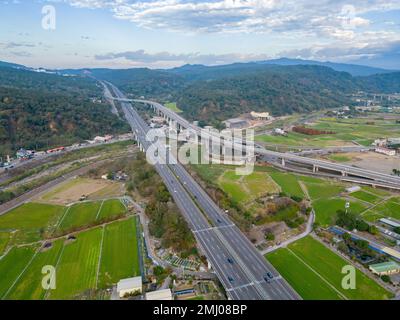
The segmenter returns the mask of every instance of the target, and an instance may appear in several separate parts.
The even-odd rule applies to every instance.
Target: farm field
[[[51,243],[50,247],[40,247],[44,244],[27,244],[22,247],[13,246],[0,260],[0,299],[23,300],[58,299],[70,299],[91,296],[97,288],[104,289],[124,278],[140,274],[138,245],[136,225],[137,217],[129,217],[128,219],[113,222],[74,234],[69,240],[65,237],[53,241],[48,239],[45,243]],[[46,265],[56,266],[56,290],[43,290],[41,283],[43,277],[42,268]],[[119,200],[108,200],[103,204],[107,204],[103,217],[106,219],[115,218],[114,213],[125,213],[126,209]],[[0,243],[4,248],[10,236],[10,232],[0,232],[1,239]],[[43,226],[45,222],[41,221],[36,226]],[[61,213],[65,210],[62,206]],[[1,217],[7,217],[7,214]]]
[[[16,243],[33,242],[39,240],[42,236],[42,235],[50,233],[55,227],[58,221],[64,212],[64,207],[56,205],[37,203],[26,203],[10,211],[6,214],[0,216],[0,231],[17,231],[11,242]]]
[[[11,239],[12,234],[9,232],[0,232],[0,256],[2,255],[7,246]]]
[[[371,193],[361,190],[360,191],[354,192],[350,194],[351,197],[356,198],[363,201],[373,204],[378,202],[383,199]]]
[[[47,265],[56,266],[62,250],[64,240],[62,239],[53,243],[52,247],[48,249],[38,252],[35,258],[25,271],[7,296],[6,299],[31,300],[40,300],[45,298],[46,292],[42,287],[42,268]]]
[[[93,194],[99,193],[106,188],[114,185],[113,182],[100,179],[78,178],[73,179],[63,183],[41,196],[37,200],[42,202],[46,202],[64,205],[67,204],[79,201],[82,195],[89,196]]]
[[[77,235],[75,240],[65,245],[56,270],[57,274],[57,288],[49,292],[49,299],[72,299],[84,291],[96,288],[97,270],[99,259],[102,234],[102,228],[96,228],[89,231],[84,232]]]
[[[255,137],[257,141],[273,144],[292,146],[311,146],[322,147],[344,145],[351,145],[353,141],[365,146],[369,146],[374,140],[383,136],[396,136],[400,135],[400,128],[394,121],[377,119],[364,118],[350,119],[321,118],[311,125],[307,125],[307,127],[321,130],[337,132],[334,134],[329,134],[312,136],[294,132],[289,132],[287,136],[259,135]],[[340,158],[338,161],[345,160]]]
[[[386,290],[379,285],[356,268],[356,278],[357,290],[346,290],[342,288],[341,283],[343,276],[341,267],[350,264],[318,241],[309,236],[290,244],[287,248],[268,254],[267,258],[289,282],[295,289],[299,288],[299,293],[305,299],[338,299],[365,300],[378,300],[391,298],[391,293]],[[305,285],[305,281],[310,282],[309,286]],[[297,272],[301,270],[304,272]]]
[[[328,198],[336,196],[340,194],[344,190],[343,186],[332,183],[330,181],[326,181],[322,183],[314,183],[306,182],[302,181],[304,182],[306,186],[311,199],[313,200],[317,200],[323,198]]]
[[[340,210],[344,210],[345,206],[346,200],[341,198],[332,198],[330,199],[320,199],[313,202],[313,206],[316,214],[315,222],[320,224],[322,226],[326,226],[332,224],[334,224],[337,211]],[[355,213],[360,213],[368,207],[359,202],[350,201],[350,210]]]
[[[34,255],[35,251],[35,247],[19,247],[21,248],[13,247],[0,261],[0,275],[1,273],[0,282],[0,299],[4,299],[7,295],[10,289],[13,285],[16,280],[24,270],[27,265],[31,260]]]
[[[282,191],[291,196],[305,197],[304,196],[304,194],[298,182],[298,179],[294,175],[286,173],[278,172],[271,172],[270,175],[275,182],[281,187]]]
[[[67,231],[76,229],[76,228],[88,225],[96,220],[96,218],[101,206],[101,201],[97,202],[87,202],[75,204],[68,208],[60,224],[59,229],[62,231]]]
[[[326,283],[314,272],[301,262],[286,248],[282,248],[266,255],[266,257],[280,273],[291,285],[296,292],[305,300],[340,300],[342,296]]]
[[[237,203],[242,203],[244,204],[264,195],[270,194],[274,194],[279,193],[280,189],[278,185],[264,172],[260,172],[256,171],[246,176],[242,176],[236,175],[235,171],[231,170],[227,170],[219,177],[218,182],[219,186]]]
[[[126,213],[126,208],[119,199],[111,199],[103,202],[100,212],[98,214],[97,220],[101,220],[100,221],[104,219],[108,220],[114,218],[116,218]]]
[[[400,204],[397,199],[398,198],[391,198],[386,201],[381,203],[380,203],[376,206],[370,210],[368,210],[363,213],[363,217],[368,221],[372,222],[385,217],[390,217],[395,219],[400,220]]]
[[[115,222],[106,226],[104,231],[104,235],[101,260],[100,265],[98,285],[99,288],[104,288],[116,283],[121,279],[140,275],[138,246],[136,234],[136,218],[131,217],[127,220]]]

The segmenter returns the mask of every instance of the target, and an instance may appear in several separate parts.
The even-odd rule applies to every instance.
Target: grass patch
[[[284,173],[278,172],[272,172],[270,173],[269,173],[271,177],[281,188],[283,192],[291,196],[297,196],[303,198],[304,194],[298,182],[298,178],[295,176],[291,174]]]
[[[0,256],[2,255],[7,246],[10,241],[11,237],[11,233],[9,232],[0,232]]]
[[[328,160],[329,159],[336,162],[347,162],[352,160],[352,158],[348,156],[344,155],[334,154],[332,154],[328,156]]]
[[[240,185],[234,182],[222,181],[220,183],[221,188],[225,191],[234,202],[239,203],[243,202],[248,199],[247,198],[246,193]]]
[[[99,277],[99,288],[105,288],[117,283],[121,279],[140,275],[139,258],[138,246],[136,234],[136,218],[133,217],[127,220],[110,224],[105,227],[102,254]]]
[[[177,106],[176,102],[169,102],[171,103],[166,103],[165,106],[166,107],[172,111],[178,113],[182,112],[182,110],[180,110]]]

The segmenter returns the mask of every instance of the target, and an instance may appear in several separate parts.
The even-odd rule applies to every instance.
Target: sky
[[[339,0],[123,0],[0,0],[0,60],[18,63],[34,67],[59,68],[107,67],[116,68],[146,67],[153,68],[169,68],[189,63],[212,65],[272,59],[285,57],[360,64],[391,69],[400,69],[400,1],[366,0],[343,1]]]

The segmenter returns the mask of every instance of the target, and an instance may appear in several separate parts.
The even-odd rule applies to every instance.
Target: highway
[[[155,168],[160,175],[193,233],[200,247],[206,256],[230,298],[236,300],[288,300],[301,299],[298,295],[256,249],[245,236],[221,210],[194,180],[181,164],[171,165],[156,163]],[[149,129],[148,125],[125,99],[124,95],[114,86],[108,83],[120,102],[126,118],[143,149],[147,150],[150,144],[146,139],[146,134]],[[272,280],[268,278],[267,274],[272,275]],[[169,153],[167,157],[173,157]]]
[[[247,150],[251,153],[258,154],[260,155],[292,162],[310,166],[335,172],[337,172],[343,176],[358,177],[371,180],[372,184],[376,181],[382,186],[386,186],[389,188],[395,187],[400,188],[400,177],[364,169],[342,164],[334,163],[322,160],[309,158],[291,153],[285,153],[268,150],[260,146],[256,145],[253,147],[247,145]],[[196,132],[200,137],[201,128],[191,123],[171,110],[160,104],[149,100],[133,99],[124,99],[118,98],[113,100],[126,101],[132,101],[147,104],[158,110],[170,119],[184,128]],[[233,142],[233,147],[239,150],[243,150],[243,146],[242,143]],[[214,135],[210,132],[210,136]]]

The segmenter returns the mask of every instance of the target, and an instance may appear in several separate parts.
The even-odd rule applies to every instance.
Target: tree
[[[369,233],[370,233],[374,235],[377,235],[379,232],[378,228],[374,225],[370,225],[369,227],[369,231],[368,229]]]
[[[267,232],[265,235],[265,239],[268,241],[272,241],[275,240],[275,235],[271,232]]]
[[[343,234],[342,237],[345,241],[349,241],[351,239],[351,235],[350,234],[346,232],[346,233]]]

